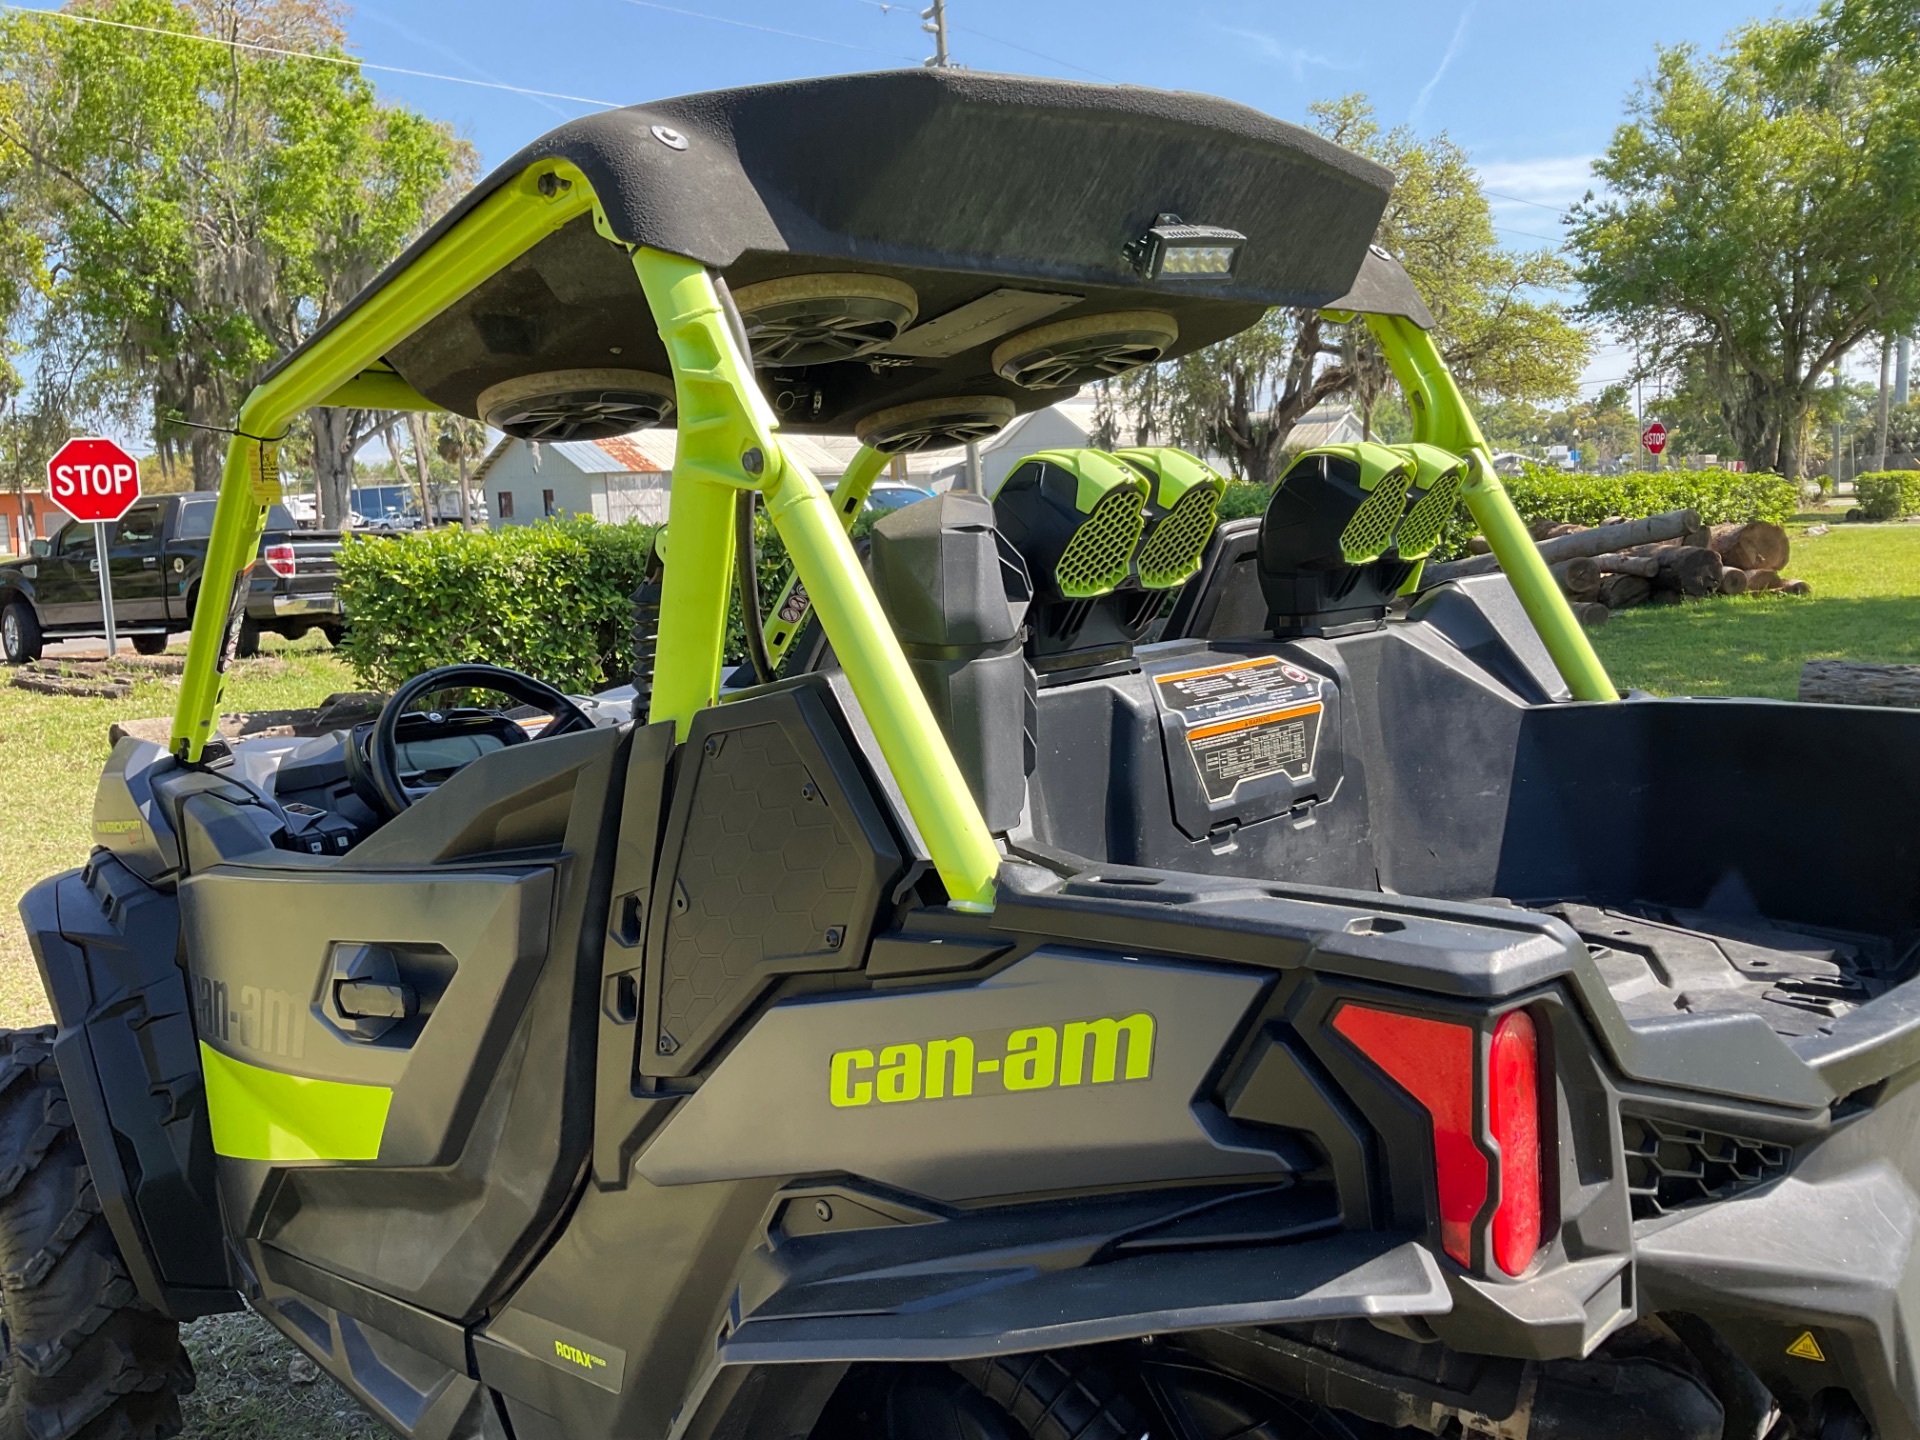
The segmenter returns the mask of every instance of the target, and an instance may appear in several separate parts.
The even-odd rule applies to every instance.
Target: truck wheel
[[[29,602],[15,598],[0,613],[0,649],[7,664],[16,665],[26,664],[41,658],[44,642],[38,618]]]
[[[165,634],[137,634],[129,637],[136,653],[143,656],[157,656],[165,652],[168,638]]]
[[[193,1389],[193,1371],[179,1339],[179,1327],[140,1300],[103,1216],[53,1059],[53,1027],[0,1033],[0,1308],[0,1376],[7,1388],[0,1410],[0,1440],[157,1440],[180,1433],[179,1396]]]
[[[258,656],[262,631],[259,623],[248,617],[243,617],[239,626],[235,652],[236,658],[253,658]]]

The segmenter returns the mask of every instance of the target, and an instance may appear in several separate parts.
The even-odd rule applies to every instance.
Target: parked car
[[[152,496],[137,503],[109,532],[109,549],[116,629],[142,654],[160,654],[169,634],[189,627],[208,550],[217,500],[213,494]],[[7,664],[19,665],[38,658],[46,642],[105,635],[94,527],[75,520],[46,540],[35,540],[28,555],[0,565],[0,649]],[[273,505],[251,581],[238,639],[238,654],[253,655],[264,632],[296,637],[317,627],[337,641],[345,626],[336,588],[339,533],[298,529],[285,507]]]
[[[923,488],[900,481],[883,479],[875,482],[862,507],[864,511],[886,513],[931,497],[931,492]],[[828,493],[832,494],[832,487],[828,487]]]

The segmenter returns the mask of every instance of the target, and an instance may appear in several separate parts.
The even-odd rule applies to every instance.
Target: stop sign
[[[68,441],[48,463],[49,494],[53,501],[79,521],[108,522],[119,520],[140,497],[139,469],[134,458],[113,441],[102,438],[79,438]]]
[[[1656,457],[1662,453],[1666,445],[1668,431],[1660,421],[1653,421],[1645,430],[1641,438],[1644,448]]]

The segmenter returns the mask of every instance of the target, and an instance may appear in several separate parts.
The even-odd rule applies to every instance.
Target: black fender
[[[1205,1239],[1230,1237],[1257,1209],[1269,1211],[1250,1228],[1265,1229],[1297,1198],[1270,1191],[1234,1201],[1165,1206],[1157,1224],[1136,1213],[1109,1230],[1097,1222],[1044,1234],[999,1217],[1001,1244],[967,1254],[941,1242],[938,1222],[786,1241],[778,1258],[762,1253],[747,1265],[728,1326],[705,1369],[694,1377],[674,1430],[675,1440],[692,1440],[754,1432],[741,1427],[764,1411],[768,1394],[824,1396],[852,1363],[949,1363],[1216,1328],[1306,1323],[1335,1318],[1433,1315],[1450,1307],[1447,1285],[1430,1251],[1408,1234],[1324,1230],[1302,1206],[1301,1228],[1317,1237],[1285,1240],[1283,1222],[1265,1245],[1208,1245]],[[965,1236],[967,1244],[989,1239],[983,1232]]]
[[[178,962],[178,903],[174,896],[147,884],[112,855],[97,850],[86,868],[41,881],[21,901],[20,910],[59,1027],[53,1051],[100,1205],[140,1296],[171,1319],[184,1320],[241,1308],[230,1275],[219,1215],[210,1127],[185,972]]]

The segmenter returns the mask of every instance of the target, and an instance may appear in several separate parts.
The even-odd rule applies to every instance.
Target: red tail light
[[[294,578],[296,571],[296,559],[294,547],[290,544],[277,544],[264,547],[263,558],[268,568],[274,575],[288,579]]]
[[[1478,1144],[1475,1106],[1476,1032],[1470,1026],[1348,1004],[1335,1015],[1332,1025],[1429,1112],[1432,1129],[1442,1242],[1447,1254],[1465,1266],[1472,1263],[1472,1225],[1488,1200],[1490,1163]],[[1500,1150],[1501,1201],[1493,1220],[1493,1258],[1507,1274],[1521,1274],[1534,1257],[1542,1230],[1538,1108],[1537,1041],[1532,1021],[1523,1011],[1503,1017],[1493,1036],[1488,1074],[1489,1129]]]
[[[1533,1019],[1522,1010],[1504,1015],[1492,1036],[1488,1073],[1489,1129],[1500,1151],[1501,1199],[1491,1224],[1495,1260],[1509,1276],[1525,1271],[1539,1246],[1542,1228],[1541,1153],[1539,1127],[1538,1044]]]

